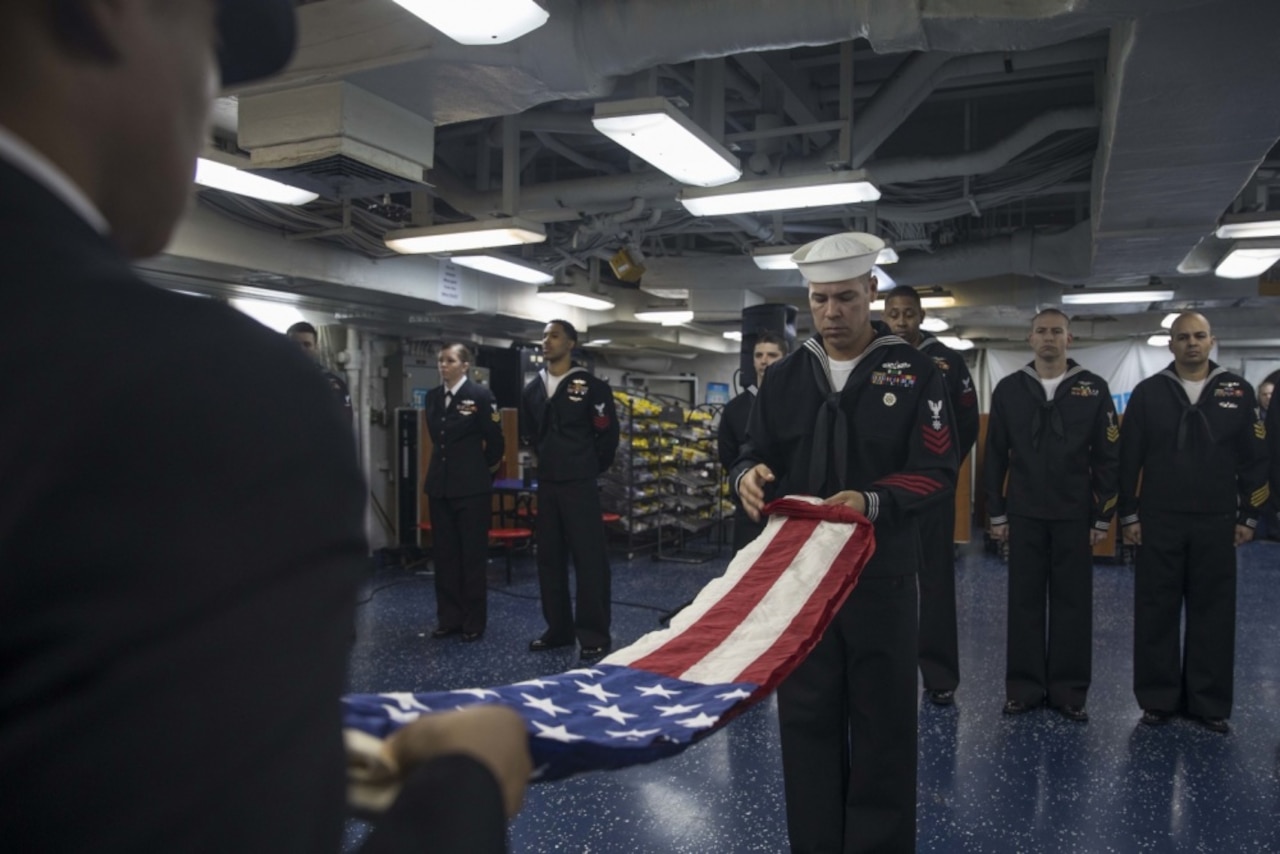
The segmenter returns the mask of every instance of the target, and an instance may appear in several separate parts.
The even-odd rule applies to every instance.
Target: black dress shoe
[[[483,631],[475,632],[467,632],[463,631],[461,635],[461,642],[466,643],[476,642],[483,638]]]
[[[580,660],[584,662],[593,662],[602,658],[610,652],[611,648],[611,644],[603,644],[598,646],[582,647],[580,651]]]
[[[1230,726],[1226,719],[1218,717],[1194,716],[1193,719],[1202,727],[1215,733],[1226,734],[1230,732]]]
[[[1081,706],[1063,705],[1058,707],[1058,711],[1066,718],[1072,721],[1079,722],[1087,722],[1089,719],[1089,713]]]
[[[572,639],[563,641],[558,641],[544,637],[539,637],[530,642],[528,646],[529,650],[536,652],[546,651],[569,646],[575,642]]]
[[[434,639],[438,639],[461,633],[462,631],[461,627],[439,627],[431,632],[431,637]]]
[[[1002,710],[1004,715],[1018,715],[1026,713],[1037,707],[1039,703],[1033,704],[1029,704],[1016,700],[1011,699],[1006,701]]]
[[[947,706],[954,704],[954,690],[948,689],[934,689],[926,691],[929,700],[936,705]]]
[[[1168,724],[1173,717],[1173,713],[1159,710],[1144,710],[1140,722],[1145,725],[1150,726],[1160,726]]]

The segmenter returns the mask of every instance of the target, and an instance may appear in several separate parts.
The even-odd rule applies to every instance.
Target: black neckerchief
[[[1053,436],[1060,442],[1065,440],[1065,427],[1061,414],[1056,405],[1056,399],[1069,384],[1069,379],[1086,370],[1072,360],[1067,359],[1067,369],[1062,376],[1053,398],[1046,396],[1034,412],[1031,420],[1032,446],[1034,450],[1038,450],[1046,432],[1052,432]],[[1035,380],[1037,388],[1044,394],[1043,380],[1036,371],[1033,362],[1025,366],[1021,370]]]
[[[815,357],[811,362],[815,384],[825,398],[816,415],[813,444],[807,487],[811,494],[820,495],[833,473],[835,481],[835,492],[844,490],[848,464],[849,425],[847,415],[839,403],[844,390],[836,391],[830,367],[830,359],[818,334],[801,345]],[[906,344],[905,340],[888,332],[884,324],[872,323],[873,329],[877,334],[858,358],[859,366],[874,349],[895,344]],[[845,386],[847,390],[852,380],[851,375]]]
[[[1192,424],[1201,424],[1211,446],[1215,441],[1213,432],[1204,409],[1198,404],[1205,399],[1205,392],[1209,390],[1210,381],[1227,370],[1209,361],[1210,370],[1206,376],[1199,399],[1195,404],[1191,402],[1173,363],[1158,374],[1169,378],[1182,398],[1182,410],[1179,420],[1176,439],[1176,448],[1179,452],[1185,449]]]

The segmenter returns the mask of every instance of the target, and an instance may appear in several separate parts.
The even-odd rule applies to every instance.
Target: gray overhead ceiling
[[[899,283],[947,288],[959,305],[943,314],[972,338],[1020,337],[1030,308],[1058,301],[1064,288],[1146,284],[1157,278],[1176,292],[1169,304],[1113,307],[1089,330],[1099,338],[1149,333],[1167,308],[1204,304],[1219,327],[1276,324],[1276,309],[1253,280],[1225,281],[1210,274],[1228,245],[1211,236],[1224,211],[1277,207],[1280,127],[1280,3],[1275,0],[574,0],[540,0],[552,16],[545,26],[507,45],[463,48],[387,0],[315,0],[300,5],[302,45],[283,77],[236,93],[241,107],[221,114],[221,136],[276,174],[321,190],[327,198],[292,210],[209,191],[201,193],[206,208],[263,230],[296,251],[351,252],[381,271],[391,268],[381,233],[408,225],[515,215],[545,223],[549,240],[514,252],[560,273],[601,271],[599,288],[619,295],[620,311],[592,316],[592,328],[621,341],[648,338],[659,348],[674,335],[630,321],[629,311],[650,297],[611,277],[606,259],[626,246],[643,259],[645,291],[687,290],[697,318],[683,340],[711,340],[751,303],[803,298],[796,273],[758,271],[749,258],[753,246],[796,244],[849,227],[876,231],[895,243],[902,261],[886,270]],[[740,157],[746,180],[862,167],[883,192],[879,203],[731,217],[693,217],[675,200],[681,186],[593,130],[590,120],[596,102],[649,96],[671,98]],[[401,336],[437,334],[441,329],[500,337],[532,336],[541,321],[522,301],[478,299],[466,313],[446,314],[430,299],[328,275],[288,275],[229,249],[218,259],[179,249],[148,264],[160,279],[210,288],[269,287],[307,294],[312,303]],[[284,119],[299,93],[351,86],[375,108],[336,119],[337,135],[359,143],[320,163],[307,161],[300,133]],[[429,171],[389,168],[367,150],[408,157],[393,130],[429,120]],[[493,290],[530,287],[476,275],[467,286]],[[296,144],[256,150],[245,141],[289,138]],[[841,102],[852,105],[851,123],[841,120]]]

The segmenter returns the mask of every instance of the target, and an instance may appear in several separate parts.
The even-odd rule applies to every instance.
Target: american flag
[[[348,695],[343,701],[348,750],[370,750],[396,729],[420,716],[482,703],[502,703],[518,711],[526,720],[536,780],[553,780],[583,771],[618,768],[675,754],[718,729],[773,690],[811,650],[852,589],[875,547],[872,524],[847,507],[822,505],[818,499],[792,495],[768,504],[769,521],[763,534],[736,555],[722,576],[709,583],[691,604],[677,614],[667,629],[652,632],[594,665],[504,686],[423,693],[394,692]]]

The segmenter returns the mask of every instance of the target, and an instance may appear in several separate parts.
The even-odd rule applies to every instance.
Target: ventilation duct
[[[244,97],[239,101],[238,146],[250,152],[252,168],[281,181],[317,192],[330,199],[348,199],[423,188],[425,173],[434,160],[434,125],[428,120],[343,81]]]

